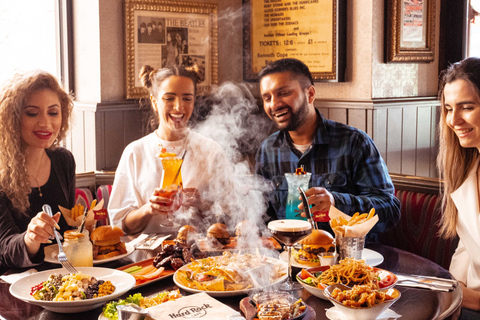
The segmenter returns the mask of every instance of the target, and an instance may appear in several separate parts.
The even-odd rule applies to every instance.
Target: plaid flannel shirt
[[[286,131],[279,131],[269,136],[262,144],[256,155],[256,173],[271,181],[274,191],[268,197],[269,203],[268,214],[272,220],[277,219],[284,219],[288,192],[288,185],[283,173],[292,173],[303,164],[305,171],[313,173],[308,187],[323,187],[333,194],[335,201],[335,207],[348,215],[352,215],[356,212],[364,213],[369,212],[371,208],[375,208],[379,221],[366,238],[371,241],[376,241],[376,233],[385,232],[394,227],[400,218],[400,202],[394,195],[394,187],[388,172],[387,167],[373,141],[364,131],[324,118],[317,110],[318,125],[313,143],[303,154],[293,147],[290,137]],[[318,223],[321,228],[332,232],[328,223]]]

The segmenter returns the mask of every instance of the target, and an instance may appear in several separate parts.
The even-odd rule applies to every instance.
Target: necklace
[[[38,180],[38,177],[40,173],[41,163],[43,159],[43,153],[42,153],[39,163],[39,164],[36,177],[35,176],[33,177],[35,180],[37,184],[37,188],[39,192],[39,196],[42,197],[43,197],[43,195],[41,191],[41,187]]]

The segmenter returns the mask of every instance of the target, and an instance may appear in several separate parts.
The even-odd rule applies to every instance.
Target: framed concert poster
[[[435,20],[435,0],[392,0],[387,2],[386,29],[386,35],[385,58],[386,62],[432,62],[434,58]]]
[[[218,84],[218,29],[217,20],[218,8],[217,4],[156,0],[125,0],[126,67],[126,87],[127,99],[139,99],[147,96],[147,91],[142,86],[139,79],[139,74],[143,65],[149,65],[156,68],[183,66],[198,73],[199,79],[197,86],[197,94],[204,95],[210,92],[213,85]]]
[[[346,48],[346,0],[338,0],[307,1],[303,0],[265,0],[261,1],[251,0],[243,0],[244,50],[244,80],[249,81],[256,81],[258,72],[270,62],[284,58],[295,58],[304,62],[309,68],[315,81],[344,81]]]

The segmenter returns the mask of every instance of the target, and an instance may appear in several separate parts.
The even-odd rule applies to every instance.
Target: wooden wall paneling
[[[401,173],[402,165],[402,132],[403,122],[402,120],[403,108],[389,108],[387,118],[387,148],[388,168],[390,172],[397,173]]]
[[[366,133],[371,137],[373,137],[374,128],[373,121],[373,110],[371,109],[367,109],[366,112]]]
[[[403,118],[402,141],[402,149],[401,166],[402,164],[401,172],[402,174],[411,175],[415,175],[416,171],[416,158],[417,128],[418,124],[417,119],[417,108],[411,108],[405,107],[403,110]]]
[[[416,166],[416,171],[415,175],[428,177],[430,175],[430,171],[431,167],[435,165],[434,161],[431,157],[432,121],[432,114],[431,109],[433,108],[428,106],[426,107],[420,107],[417,109],[418,123],[417,143]]]
[[[101,110],[98,110],[95,115],[96,131],[96,170],[102,170],[107,167],[106,164],[106,159],[105,152],[106,148],[105,133],[105,111]]]
[[[96,133],[95,126],[96,128],[95,119],[95,110],[88,110],[84,112],[84,144],[85,162],[85,166],[84,171],[88,172],[96,170]]]
[[[436,160],[438,152],[439,146],[439,132],[440,110],[440,106],[432,106],[431,110],[432,114],[431,119],[432,119],[431,132],[431,146],[430,163],[433,163],[430,167],[430,172],[429,177],[435,178],[439,178],[438,171],[436,165]]]
[[[126,130],[130,130],[125,125],[125,112],[119,110],[118,112],[106,111],[105,114],[104,124],[105,132],[104,130],[105,148],[104,152],[105,160],[105,167],[101,170],[116,168],[117,165],[122,153],[125,146],[125,140]]]
[[[85,172],[86,167],[85,166],[85,161],[84,136],[85,131],[84,122],[84,110],[75,110],[74,126],[74,130],[72,132],[72,148],[71,150],[74,155],[76,164],[76,172]]]
[[[317,108],[324,117],[325,118],[330,119],[329,114],[329,108],[319,107],[317,107]]]
[[[348,122],[347,111],[348,109],[343,108],[333,109],[335,108],[330,108],[329,111],[329,116],[328,118],[335,121],[345,124],[349,123]]]
[[[387,141],[387,108],[382,108],[380,109],[375,109],[373,112],[373,135],[372,137],[382,157],[388,166]],[[389,170],[390,172],[390,167]]]
[[[125,110],[124,113],[124,122],[125,128],[124,132],[125,132],[124,142],[125,146],[129,143],[138,139],[145,135],[145,126],[144,117],[141,110]]]
[[[143,111],[138,107],[138,103],[134,101],[128,101],[126,102],[118,102],[98,103],[96,119],[97,139],[97,170],[115,170],[125,147],[131,142],[145,136],[145,123],[143,120]]]
[[[367,114],[365,109],[347,109],[348,115],[347,120],[348,118],[348,125],[359,129],[363,131],[367,132],[367,125],[366,116]]]

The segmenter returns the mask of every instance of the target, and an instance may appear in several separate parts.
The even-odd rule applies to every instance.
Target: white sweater
[[[148,202],[155,188],[160,186],[162,178],[162,163],[158,155],[161,151],[160,145],[167,146],[174,146],[177,154],[182,155],[186,146],[187,152],[182,166],[181,173],[184,188],[197,188],[202,195],[208,194],[212,198],[225,196],[225,189],[226,185],[224,177],[230,173],[230,167],[221,147],[218,143],[191,130],[186,139],[177,141],[162,141],[154,132],[131,143],[125,148],[117,168],[111,195],[108,206],[109,216],[112,224],[121,228],[124,219],[128,212],[141,207]],[[155,216],[150,221],[142,233],[174,233],[176,229],[169,229],[160,226],[162,216]],[[223,191],[223,195],[217,194]]]

